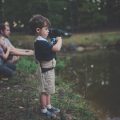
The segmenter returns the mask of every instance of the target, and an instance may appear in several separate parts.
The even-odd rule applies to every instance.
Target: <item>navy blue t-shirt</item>
[[[36,59],[39,61],[48,61],[53,59],[53,57],[54,59],[56,55],[55,52],[52,51],[53,44],[52,46],[48,41],[42,40],[36,40],[34,44],[35,54]]]

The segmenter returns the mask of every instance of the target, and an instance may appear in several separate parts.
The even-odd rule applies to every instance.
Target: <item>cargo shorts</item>
[[[39,73],[38,71],[39,77],[39,84],[40,82],[39,87],[39,92],[42,93],[42,92],[46,93],[50,95],[50,94],[54,94],[55,92],[55,71],[53,67],[53,69],[43,73],[42,74],[41,69],[39,66]]]

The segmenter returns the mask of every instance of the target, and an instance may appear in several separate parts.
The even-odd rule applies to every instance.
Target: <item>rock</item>
[[[76,51],[81,52],[82,52],[86,49],[84,47],[80,46],[76,48]]]

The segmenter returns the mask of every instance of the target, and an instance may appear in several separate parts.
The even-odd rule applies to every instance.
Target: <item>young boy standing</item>
[[[55,54],[56,52],[60,51],[62,44],[62,38],[60,37],[56,37],[56,44],[53,44],[49,43],[47,39],[49,32],[50,21],[45,17],[41,15],[35,15],[30,19],[29,23],[33,33],[36,34],[36,39],[34,45],[35,53],[35,57],[37,60],[40,66],[41,70],[41,92],[40,97],[41,113],[46,116],[49,117],[54,117],[56,113],[60,112],[60,110],[59,109],[52,106],[51,103],[51,94],[54,94],[55,92],[55,73],[54,69],[56,65]]]

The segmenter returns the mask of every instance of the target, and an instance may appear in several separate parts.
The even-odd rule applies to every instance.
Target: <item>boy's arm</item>
[[[56,38],[57,42],[54,46],[53,44],[52,51],[57,52],[61,50],[62,44],[62,38],[60,37],[58,37]]]

